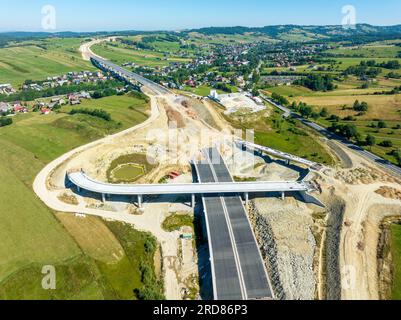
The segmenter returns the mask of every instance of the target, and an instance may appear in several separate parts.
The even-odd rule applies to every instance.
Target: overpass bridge
[[[191,196],[192,206],[195,207],[195,195],[201,195],[204,211],[210,252],[214,300],[223,300],[274,299],[274,294],[247,212],[241,197],[243,194],[247,203],[250,193],[280,192],[284,196],[286,192],[296,192],[305,193],[314,189],[308,182],[244,182],[238,183],[234,181],[224,161],[216,148],[202,150],[201,157],[193,161],[199,183],[183,184],[150,184],[136,185],[103,183],[90,178],[83,171],[69,172],[67,176],[70,182],[77,187],[79,193],[82,189],[101,195],[104,202],[107,195],[138,196],[138,206],[142,208],[143,196],[148,195],[186,195]]]
[[[257,144],[246,141],[244,141],[240,139],[236,139],[235,141],[238,146],[247,148],[249,150],[253,150],[268,154],[274,157],[275,157],[286,160],[287,164],[289,164],[292,162],[305,165],[306,166],[317,170],[321,168],[321,165],[319,164],[287,153],[267,147],[258,145]]]
[[[142,184],[138,185],[120,184],[112,184],[104,183],[94,180],[89,177],[82,171],[76,171],[67,173],[68,180],[75,185],[80,192],[81,189],[102,195],[103,201],[109,195],[116,195],[137,196],[139,205],[141,206],[143,197],[147,195],[191,195],[193,207],[195,195],[231,194],[241,194],[275,192],[294,192],[309,191],[313,189],[307,182],[244,182],[238,183],[232,182],[226,182],[216,183],[212,181],[208,183],[182,184]]]

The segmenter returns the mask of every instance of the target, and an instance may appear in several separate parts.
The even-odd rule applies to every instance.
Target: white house
[[[217,91],[215,90],[211,90],[210,95],[210,96],[212,99],[219,100],[219,96]]]

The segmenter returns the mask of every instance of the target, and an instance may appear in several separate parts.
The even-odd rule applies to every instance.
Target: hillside
[[[259,27],[244,27],[240,26],[234,27],[211,27],[191,30],[188,32],[198,32],[206,35],[229,34],[231,35],[238,34],[242,35],[252,33],[256,35],[261,34],[268,36],[274,39],[292,41],[309,41],[326,39],[331,41],[342,40],[351,40],[347,37],[359,37],[352,40],[355,41],[362,38],[366,39],[368,38],[373,39],[386,39],[398,37],[401,35],[401,25],[389,26],[374,26],[367,24],[357,24],[354,29],[347,29],[340,25],[326,26],[309,26],[283,25]]]
[[[243,26],[223,27],[207,27],[198,29],[184,30],[178,32],[174,31],[138,31],[132,30],[108,32],[60,32],[56,33],[36,32],[10,32],[0,33],[0,47],[8,45],[17,42],[35,39],[58,38],[77,38],[114,35],[121,36],[131,36],[160,33],[180,35],[186,36],[194,32],[210,36],[219,35],[254,35],[258,36],[263,35],[277,40],[290,41],[312,41],[316,40],[339,41],[350,41],[349,37],[353,37],[352,42],[386,39],[393,39],[401,36],[401,25],[387,26],[375,26],[367,24],[358,24],[352,29],[347,29],[340,25],[319,26],[295,25],[279,25],[259,27],[247,27]]]

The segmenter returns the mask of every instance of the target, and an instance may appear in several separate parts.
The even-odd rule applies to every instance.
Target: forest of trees
[[[294,84],[306,87],[314,91],[331,91],[335,89],[335,85],[333,84],[333,80],[329,75],[311,74],[310,74],[306,77],[302,78],[295,81]]]
[[[101,109],[94,109],[81,108],[77,109],[72,109],[69,113],[70,115],[79,114],[84,114],[99,118],[100,118],[106,121],[112,121],[111,115],[107,112]]]
[[[357,76],[361,78],[375,78],[382,72],[382,68],[389,69],[397,69],[401,68],[399,61],[395,60],[388,61],[386,62],[378,63],[374,60],[370,60],[368,61],[361,61],[359,65],[355,66],[351,66],[346,69],[343,73],[345,75],[353,75]],[[397,76],[393,71],[392,76]]]

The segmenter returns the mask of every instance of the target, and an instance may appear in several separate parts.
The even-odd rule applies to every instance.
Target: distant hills
[[[240,26],[234,27],[211,27],[191,30],[188,32],[195,32],[207,35],[215,35],[220,34],[231,35],[240,34],[242,35],[251,33],[254,34],[261,34],[278,40],[309,41],[321,39],[334,40],[352,40],[347,37],[380,38],[392,38],[401,37],[401,25],[389,26],[375,26],[367,24],[358,24],[353,28],[345,28],[341,25],[323,26],[310,26],[288,25],[283,25],[259,27],[244,27]]]
[[[375,26],[367,24],[358,24],[353,28],[345,28],[340,25],[316,26],[282,25],[259,27],[245,27],[241,26],[229,27],[211,27],[181,31],[180,34],[200,33],[206,36],[221,35],[249,35],[247,34],[262,35],[276,40],[289,41],[342,41],[349,41],[353,42],[364,41],[370,41],[388,39],[401,38],[401,25],[387,26]],[[59,32],[55,33],[37,32],[10,32],[0,33],[0,44],[12,40],[22,40],[36,38],[61,37],[86,37],[108,35],[123,35],[151,34],[153,32],[133,31],[116,31],[114,32]],[[175,33],[171,31],[154,31],[154,32]]]

